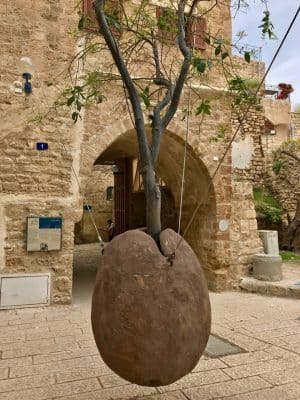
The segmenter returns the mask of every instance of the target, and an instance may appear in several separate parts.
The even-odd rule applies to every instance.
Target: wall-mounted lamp
[[[21,57],[17,64],[18,69],[24,80],[25,81],[23,85],[23,90],[26,95],[30,95],[32,92],[32,86],[31,82],[30,82],[34,73],[34,66],[31,58],[29,57]]]
[[[117,165],[113,165],[112,167],[112,171],[115,175],[116,174],[122,173],[122,169]]]

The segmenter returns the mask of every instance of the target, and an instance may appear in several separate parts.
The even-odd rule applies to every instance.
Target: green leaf
[[[211,115],[211,108],[210,101],[206,99],[207,100],[202,100],[201,104],[197,107],[196,112],[195,114],[198,115],[202,114],[203,115]]]
[[[198,72],[203,73],[205,72],[206,66],[206,62],[204,60],[200,60],[200,61],[197,66],[197,68]]]
[[[85,19],[84,15],[82,15],[78,23],[78,30],[81,31],[84,29],[84,25]]]
[[[150,95],[149,86],[148,86],[143,90],[144,91],[140,93],[140,97],[141,97],[147,109],[148,108],[150,107]]]
[[[66,102],[67,106],[71,106],[75,99],[75,96],[73,96],[67,99],[67,104]]]
[[[79,113],[75,111],[75,112],[72,113],[72,119],[74,122],[75,123],[76,123],[78,119]]]
[[[245,52],[244,54],[244,58],[247,63],[250,63],[251,59],[251,55],[250,52]]]
[[[222,52],[222,57],[221,55],[222,60],[223,60],[229,56],[229,54],[226,50],[225,52]]]
[[[222,50],[220,45],[216,47],[215,51],[215,55],[218,56],[221,52]]]

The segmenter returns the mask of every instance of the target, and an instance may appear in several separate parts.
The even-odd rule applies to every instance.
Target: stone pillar
[[[280,281],[282,278],[282,262],[281,258],[279,254],[278,235],[277,231],[260,230],[259,235],[262,241],[265,254],[258,254],[254,255],[253,260],[253,276],[257,279],[267,281]]]
[[[278,235],[278,231],[263,230],[259,230],[259,235],[262,241],[265,255],[266,254],[275,255],[279,255]]]

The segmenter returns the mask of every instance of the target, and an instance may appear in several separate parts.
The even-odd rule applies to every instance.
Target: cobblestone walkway
[[[211,294],[213,314],[213,333],[241,347],[246,351],[240,354],[215,358],[203,357],[193,372],[174,384],[166,387],[150,388],[135,386],[121,379],[106,367],[98,354],[91,332],[88,303],[72,306],[51,307],[42,309],[28,309],[0,312],[0,400],[38,400],[49,399],[72,400],[114,400],[119,399],[172,400],[207,400],[211,399],[236,400],[300,400],[300,300],[295,300],[263,297],[251,294],[227,292],[222,294]]]

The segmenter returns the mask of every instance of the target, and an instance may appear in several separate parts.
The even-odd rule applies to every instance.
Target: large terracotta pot
[[[152,238],[142,231],[132,230],[118,236],[106,247],[97,277],[92,304],[92,324],[94,335],[100,354],[108,366],[119,375],[129,381],[144,386],[160,386],[172,383],[191,371],[196,365],[206,346],[209,337],[211,322],[210,302],[204,274],[197,258],[193,251],[185,241],[181,242],[171,266],[166,257],[160,252]],[[161,232],[161,249],[164,254],[170,254],[175,248],[180,238],[174,231],[168,229]]]

